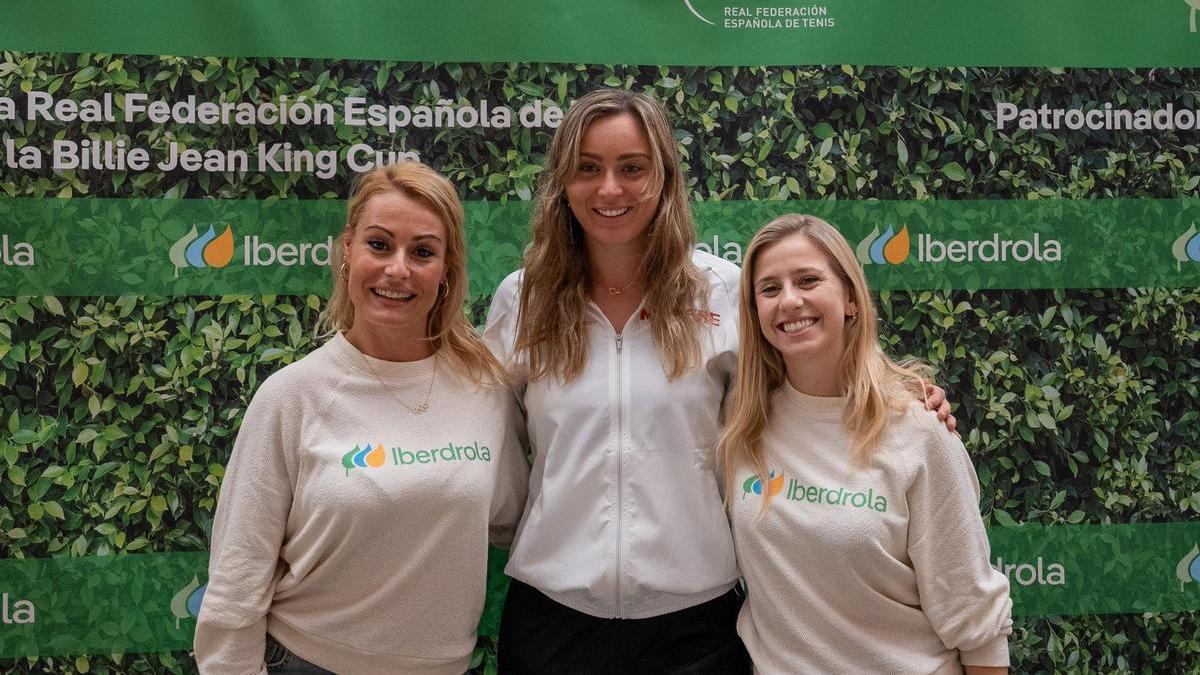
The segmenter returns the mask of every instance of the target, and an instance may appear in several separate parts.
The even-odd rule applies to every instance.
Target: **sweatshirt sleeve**
[[[286,388],[276,375],[265,382],[249,404],[222,482],[213,526],[209,570],[209,579],[197,622],[193,645],[200,673],[263,673],[266,619],[281,572],[279,555],[292,502],[293,486],[290,452],[297,446],[299,420],[294,407],[287,404]]]
[[[913,446],[925,451],[916,455],[916,472],[907,494],[910,513],[909,536],[909,553],[915,572],[922,608],[945,646],[959,651],[963,665],[1002,667],[1009,665],[1007,637],[1012,631],[1010,588],[1007,578],[989,565],[990,548],[979,511],[979,486],[976,474],[962,442],[915,407],[909,415],[919,415],[918,427],[924,442],[915,440]]]
[[[510,547],[517,525],[523,513],[527,496],[530,468],[526,457],[527,437],[524,417],[511,390],[505,387],[503,393],[506,429],[504,446],[499,450],[498,467],[491,506],[489,524],[489,540],[492,545],[503,548]]]

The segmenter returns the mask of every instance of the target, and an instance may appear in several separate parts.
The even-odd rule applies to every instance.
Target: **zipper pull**
[[[622,350],[622,344],[623,342],[621,334],[617,334],[616,339],[616,349],[619,355]]]

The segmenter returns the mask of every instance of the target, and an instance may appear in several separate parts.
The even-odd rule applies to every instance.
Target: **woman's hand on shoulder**
[[[923,392],[926,409],[932,411],[936,412],[938,419],[944,424],[948,431],[956,434],[956,419],[951,413],[951,405],[947,399],[945,390],[935,385],[929,383],[925,383]]]

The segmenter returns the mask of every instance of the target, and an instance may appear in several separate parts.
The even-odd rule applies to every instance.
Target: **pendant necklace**
[[[368,369],[382,387],[388,391],[391,397],[414,415],[419,415],[427,411],[431,407],[430,399],[435,380],[438,360],[440,350],[434,354],[433,370],[430,376],[430,380],[428,388],[424,398],[420,403],[415,406],[410,405],[401,400],[395,391],[395,388],[386,384],[374,370],[367,358],[360,351],[360,355]]]
[[[635,278],[623,286],[619,287],[613,286],[607,286],[607,293],[611,296],[617,296],[621,295],[635,283],[639,280],[635,276]]]

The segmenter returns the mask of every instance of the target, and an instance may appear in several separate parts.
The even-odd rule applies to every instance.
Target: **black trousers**
[[[643,619],[603,619],[579,612],[555,602],[534,588],[512,579],[503,613],[499,635],[499,668],[501,675],[556,673],[586,674],[617,673],[722,674],[751,672],[750,658],[736,632],[736,620],[743,598],[739,587],[706,603],[665,615]]]

